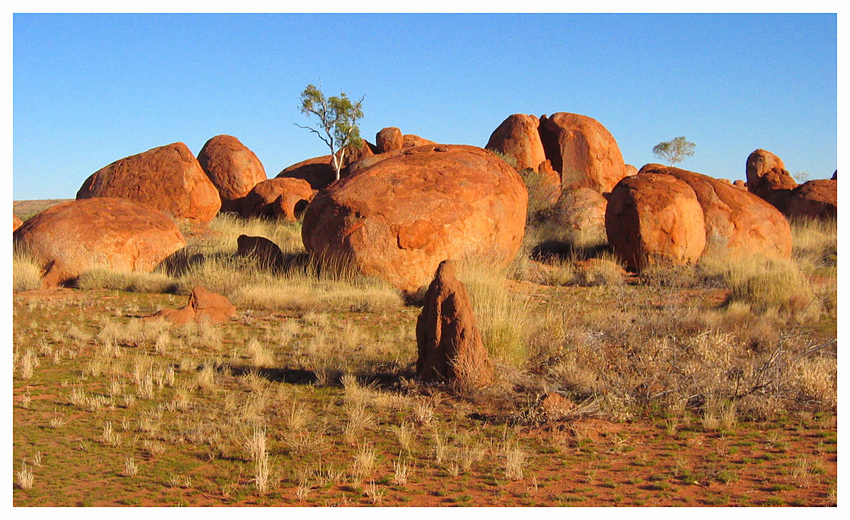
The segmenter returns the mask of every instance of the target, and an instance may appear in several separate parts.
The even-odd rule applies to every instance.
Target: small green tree
[[[318,116],[319,122],[317,128],[295,124],[314,133],[329,147],[336,176],[336,180],[340,180],[340,172],[344,163],[345,153],[349,147],[360,148],[362,144],[357,123],[363,116],[361,106],[365,96],[356,102],[352,102],[345,93],[341,92],[339,96],[333,96],[326,98],[321,89],[310,83],[301,94],[301,112],[308,116],[313,115]]]
[[[672,167],[677,163],[682,161],[686,158],[694,155],[695,144],[686,140],[683,136],[677,137],[670,141],[658,143],[653,149],[653,154],[658,157],[667,160]]]

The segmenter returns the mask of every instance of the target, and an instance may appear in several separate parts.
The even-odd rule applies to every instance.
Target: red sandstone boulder
[[[19,228],[23,223],[23,221],[15,215],[13,213],[13,232]]]
[[[766,150],[758,149],[749,155],[746,164],[747,185],[748,191],[760,197],[770,203],[781,211],[784,211],[791,191],[798,185],[785,168],[783,161],[776,155]]]
[[[416,332],[418,350],[417,375],[424,381],[448,382],[463,390],[472,390],[489,384],[492,380],[492,367],[481,337],[466,288],[457,278],[455,265],[450,259],[440,263],[426,294],[423,308],[417,321]]]
[[[497,151],[516,160],[515,168],[518,170],[531,169],[537,172],[539,167],[546,159],[539,132],[540,121],[534,115],[514,114],[503,121],[491,135],[485,148]]]
[[[316,258],[350,266],[365,274],[382,278],[404,291],[415,291],[428,282],[441,261],[447,259],[461,260],[466,257],[485,257],[502,264],[510,262],[519,249],[524,232],[528,194],[517,172],[491,152],[476,147],[457,145],[441,145],[416,148],[392,153],[389,157],[334,184],[318,194],[306,210],[301,235],[307,251]]]
[[[210,323],[215,324],[225,322],[236,316],[236,309],[226,297],[207,290],[202,287],[195,287],[192,291],[186,306],[179,309],[164,309],[151,316],[155,318],[160,318],[179,325],[192,322],[199,323]]]
[[[266,269],[279,269],[284,265],[285,261],[284,255],[278,245],[265,237],[241,235],[237,239],[237,251],[236,256],[251,258],[258,262],[260,266]]]
[[[733,186],[740,189],[744,190],[748,190],[748,188],[746,184],[743,180],[738,179],[733,182]]]
[[[404,144],[404,140],[403,135],[400,129],[395,127],[389,127],[381,129],[376,135],[376,147],[377,153],[384,153],[402,149]]]
[[[784,212],[787,217],[820,219],[837,219],[837,181],[822,179],[809,181],[799,186],[792,191]]]
[[[668,262],[679,265],[697,261],[705,248],[706,244],[705,220],[696,193],[688,184],[672,176],[656,174],[642,174],[625,178],[619,182],[609,196],[605,220],[608,240],[614,251],[624,262],[629,270],[638,271],[648,265],[660,262]]]
[[[186,241],[176,224],[163,213],[150,206],[124,199],[99,197],[90,199],[71,201],[50,207],[25,222],[13,235],[16,243],[30,252],[45,272],[42,281],[45,287],[54,287],[73,281],[89,269],[100,268],[129,272],[150,272],[170,255],[186,245]]]
[[[629,164],[625,164],[625,176],[632,176],[637,175],[638,171],[638,167],[637,169],[634,165]]]
[[[221,211],[240,213],[242,200],[255,185],[267,179],[265,169],[256,155],[235,137],[227,135],[219,135],[213,137],[206,142],[197,157],[199,163],[218,191],[221,201]]]
[[[584,187],[593,189],[602,193],[610,192],[620,179],[626,176],[626,170],[622,155],[612,135],[601,123],[587,116],[562,112],[554,114],[550,117],[542,116],[540,120],[540,136],[546,156],[551,162],[555,170],[561,173],[562,187]]]
[[[195,157],[184,143],[178,142],[118,160],[92,174],[83,184],[77,194],[76,199],[86,199],[94,197],[112,197],[123,198],[150,205],[178,219],[186,219],[198,223],[208,223],[219,211],[221,203],[217,189],[206,175]]]
[[[296,178],[281,177],[263,181],[257,184],[246,196],[242,204],[242,216],[246,218],[259,216],[270,217],[276,217],[287,222],[294,222],[299,218],[315,195],[316,191],[312,189],[308,181]]]
[[[789,224],[783,215],[773,206],[750,192],[741,190],[705,175],[659,164],[647,164],[640,170],[640,174],[655,173],[670,175],[684,181],[694,190],[704,213],[706,236],[706,248],[718,248],[734,257],[741,257],[759,254],[770,257],[791,257],[792,238]]]

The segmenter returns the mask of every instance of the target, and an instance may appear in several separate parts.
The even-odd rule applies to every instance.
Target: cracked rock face
[[[302,235],[307,252],[321,260],[351,267],[364,274],[384,279],[404,292],[414,292],[429,282],[441,261],[448,259],[459,260],[469,257],[482,257],[502,266],[508,264],[519,250],[524,232],[528,196],[524,183],[515,170],[488,151],[476,147],[457,145],[427,145],[393,152],[388,157],[341,180],[318,194],[305,212]]]
[[[99,197],[88,199],[71,201],[48,208],[30,219],[14,232],[14,239],[19,246],[27,248],[45,272],[42,280],[45,287],[54,287],[73,280],[88,270],[98,268],[129,272],[150,272],[166,258],[187,244],[177,225],[167,216],[153,207],[124,199]]]
[[[648,164],[642,167],[638,176],[650,173],[670,175],[688,184],[694,191],[704,214],[706,233],[706,249],[720,249],[724,253],[738,258],[759,254],[769,257],[789,258],[791,254],[792,242],[790,227],[786,219],[778,209],[758,196],[706,175],[658,164]]]
[[[218,191],[206,174],[198,161],[184,143],[178,142],[121,159],[102,168],[87,178],[78,192],[76,199],[86,199],[94,197],[116,197],[144,203],[178,219],[184,219],[197,223],[206,223],[213,219],[222,205]]]

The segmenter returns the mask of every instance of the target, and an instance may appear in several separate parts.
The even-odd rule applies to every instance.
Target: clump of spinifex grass
[[[13,291],[18,292],[37,289],[41,286],[41,280],[42,270],[40,266],[32,256],[21,247],[15,247],[13,254]]]
[[[522,295],[509,290],[504,270],[486,262],[467,261],[460,264],[458,276],[466,287],[469,294],[485,348],[494,360],[515,367],[521,367],[527,359],[526,341],[528,336],[531,316],[531,309],[528,299]]]

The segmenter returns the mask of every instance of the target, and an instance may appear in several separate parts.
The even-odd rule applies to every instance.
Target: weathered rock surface
[[[799,186],[791,192],[785,210],[785,216],[799,218],[828,219],[837,219],[837,181],[822,179],[809,181]]]
[[[379,131],[376,135],[376,147],[377,153],[384,153],[402,149],[404,144],[404,140],[403,135],[400,129],[395,127],[387,127]]]
[[[151,206],[124,199],[99,197],[67,202],[48,208],[25,222],[13,235],[19,246],[27,248],[45,272],[42,280],[44,287],[55,287],[72,281],[90,269],[101,268],[129,272],[150,272],[166,258],[187,244],[176,224],[164,214]]]
[[[195,157],[184,143],[178,142],[118,160],[92,174],[83,184],[77,194],[76,199],[86,199],[94,197],[117,197],[147,204],[178,219],[186,219],[198,223],[207,223],[219,212],[221,201],[217,189],[206,175]]]
[[[23,223],[23,222],[20,218],[13,214],[13,232],[19,228]]]
[[[242,216],[246,218],[254,216],[275,217],[288,222],[294,222],[299,218],[315,195],[316,191],[312,189],[308,181],[302,179],[285,177],[281,177],[260,182],[246,195],[242,204]]]
[[[236,309],[226,297],[212,292],[199,286],[192,289],[187,305],[179,309],[164,309],[151,316],[155,318],[160,318],[176,324],[184,324],[192,322],[218,324],[229,320],[237,315]]]
[[[540,121],[534,115],[513,114],[501,123],[491,135],[485,148],[497,151],[516,160],[516,170],[531,169],[538,173],[541,163],[547,160],[540,137],[539,129]]]
[[[783,215],[772,205],[748,191],[744,191],[705,175],[659,164],[648,164],[641,168],[639,177],[647,173],[655,173],[669,175],[687,183],[695,192],[704,215],[706,234],[706,248],[716,248],[733,257],[744,257],[759,254],[770,257],[791,257],[792,238],[789,224]]]
[[[450,259],[440,263],[426,294],[423,308],[417,320],[416,333],[418,350],[417,373],[421,380],[451,383],[464,390],[479,388],[492,382],[492,367],[484,347],[466,288],[457,278],[455,265]]]
[[[197,157],[199,163],[218,191],[221,201],[221,211],[240,213],[241,209],[241,202],[251,189],[260,182],[265,181],[267,177],[264,167],[256,155],[235,137],[227,135],[217,135],[208,140],[203,147]]]
[[[334,184],[318,194],[305,213],[302,231],[303,242],[311,256],[352,266],[363,273],[384,279],[404,291],[416,291],[430,280],[440,262],[446,259],[458,260],[472,256],[481,256],[502,264],[510,262],[519,249],[524,232],[527,202],[526,188],[516,171],[492,153],[476,147],[457,145],[439,145],[403,150]]]
[[[614,251],[624,262],[629,270],[639,271],[645,266],[660,262],[668,262],[679,265],[697,261],[705,248],[706,244],[705,220],[696,193],[688,184],[672,176],[643,173],[637,176],[627,177],[620,181],[609,196],[605,220],[608,240]]]
[[[305,160],[290,166],[281,171],[275,178],[291,178],[302,179],[308,182],[313,190],[319,190],[325,188],[331,183],[335,181],[335,173],[332,163],[332,159],[331,155],[327,155]]]
[[[748,191],[767,201],[783,213],[791,191],[797,186],[796,182],[785,168],[783,161],[773,153],[762,149],[757,149],[749,155],[746,164],[747,187]]]
[[[584,236],[584,241],[591,241],[595,238],[604,239],[606,235],[605,222],[605,215],[608,203],[607,199],[597,191],[588,188],[564,189],[553,210],[551,219],[553,224],[560,228],[568,231],[568,235],[578,238]]]
[[[558,112],[549,117],[544,116],[540,117],[540,135],[545,154],[556,171],[560,172],[563,188],[587,187],[603,193],[610,192],[620,179],[626,176],[626,170],[622,155],[614,138],[608,130],[595,119],[577,114]]]
[[[732,184],[737,188],[744,190],[748,190],[748,188],[746,185],[745,181],[738,179],[739,180],[735,180]]]
[[[403,137],[403,143],[402,148],[414,148],[422,146],[433,145],[437,145],[438,143],[421,137],[417,135],[413,134],[405,134]]]
[[[279,269],[284,265],[285,259],[282,251],[277,244],[264,237],[243,235],[237,237],[237,251],[236,256],[241,257],[247,257],[256,260],[263,268],[270,269]]]

